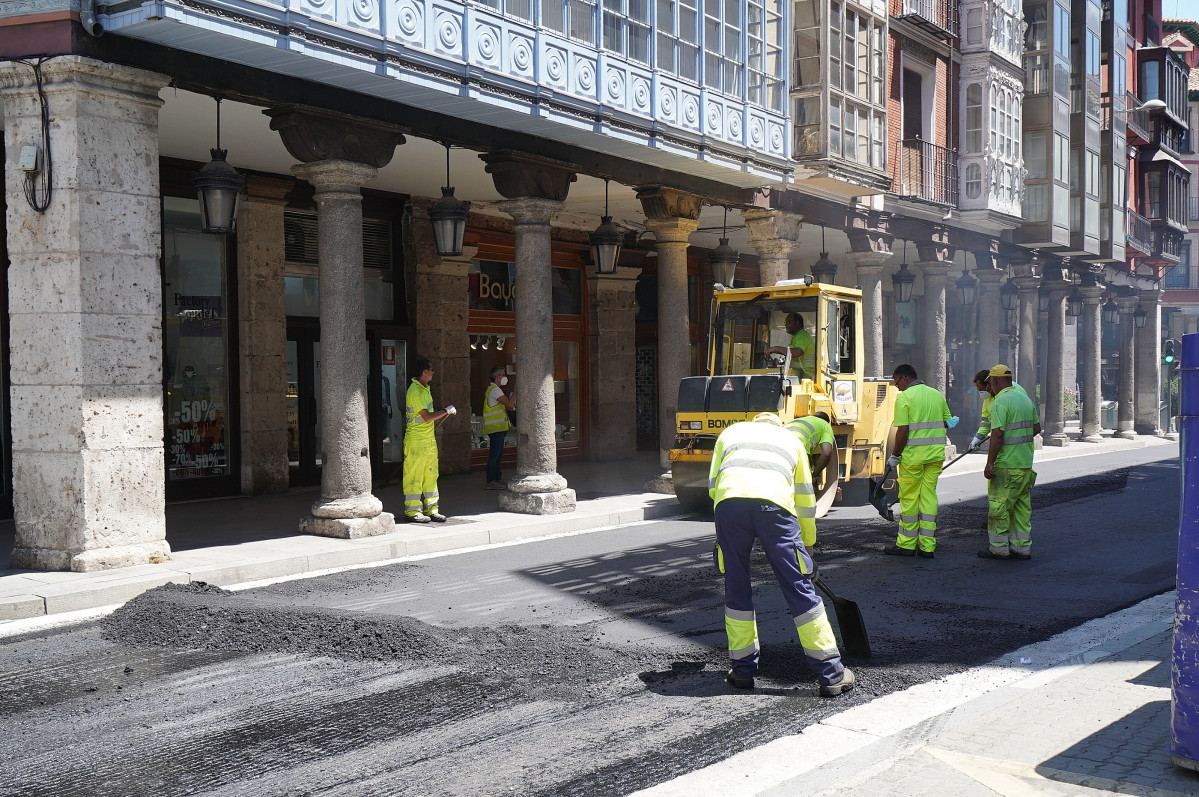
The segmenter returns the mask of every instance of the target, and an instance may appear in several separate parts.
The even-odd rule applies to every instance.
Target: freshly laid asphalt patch
[[[1034,560],[1024,563],[978,560],[985,511],[978,501],[943,506],[935,560],[882,557],[896,526],[881,520],[822,522],[816,554],[826,581],[862,606],[876,656],[850,661],[860,686],[843,698],[820,700],[774,578],[759,551],[753,561],[763,662],[754,694],[727,687],[722,580],[711,565],[711,523],[665,522],[345,573],[236,592],[195,584],[154,589],[91,627],[5,641],[0,650],[0,711],[7,724],[0,750],[0,795],[372,795],[610,795],[637,790],[809,726],[849,706],[974,666],[1170,587],[1162,575],[1176,538],[1167,521],[1177,498],[1136,505],[1128,468],[1044,485],[1034,493]],[[1177,466],[1140,467],[1136,484],[1177,482]],[[1132,551],[1124,511],[1143,521]]]

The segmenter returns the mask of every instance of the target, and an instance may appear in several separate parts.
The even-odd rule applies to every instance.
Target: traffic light
[[[1162,359],[1163,363],[1167,365],[1174,365],[1179,359],[1176,347],[1176,341],[1173,339],[1167,339],[1164,344],[1164,351]]]

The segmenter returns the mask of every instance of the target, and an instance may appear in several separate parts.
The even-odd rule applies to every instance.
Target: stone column
[[[1135,363],[1136,369],[1136,410],[1134,427],[1137,434],[1161,435],[1162,431],[1160,426],[1161,378],[1161,335],[1160,288],[1139,291],[1139,305],[1147,313],[1145,327],[1135,331],[1136,343]]]
[[[0,65],[0,90],[5,138],[10,328],[10,392],[15,540],[11,568],[88,571],[165,561],[171,557],[165,534],[165,463],[164,451],[158,110],[167,75],[66,55],[43,63],[42,72],[54,150],[51,190],[45,212],[36,212],[24,196],[25,180],[15,164],[22,145],[42,141],[41,112],[35,74],[29,66],[10,62]]]
[[[470,383],[469,314],[469,267],[478,247],[464,246],[462,256],[442,257],[437,252],[428,210],[433,201],[420,198],[412,202],[411,225],[403,231],[413,257],[411,263],[416,278],[409,283],[412,289],[409,299],[417,334],[417,356],[428,356],[434,363],[436,374],[433,391],[439,407],[452,404],[463,412],[437,425],[435,432],[438,441],[440,473],[469,473],[471,468],[471,435],[468,408],[472,406],[472,387]],[[402,401],[409,382],[397,385],[397,397]]]
[[[883,305],[882,272],[884,263],[892,256],[892,252],[854,251],[846,254],[856,263],[857,283],[863,293],[864,365],[864,376],[891,376],[884,371],[883,354]]]
[[[591,434],[590,458],[595,461],[621,461],[633,459],[636,454],[635,345],[635,290],[640,268],[620,267],[615,274],[589,274],[587,280],[590,326],[589,336],[591,400],[589,409]]]
[[[925,383],[944,394],[946,390],[946,288],[949,260],[923,260],[915,263],[922,272],[924,279],[923,334],[923,362],[919,375]]]
[[[1000,333],[1003,326],[1003,316],[1005,312],[999,291],[1004,275],[1002,270],[994,268],[985,268],[976,255],[976,275],[980,281],[978,291],[979,322],[978,343],[979,361],[976,371],[1001,363],[1006,364],[1001,349]]]
[[[1102,329],[1101,304],[1105,290],[1092,273],[1084,275],[1079,291],[1083,298],[1082,333],[1084,344],[1082,355],[1082,378],[1083,394],[1082,399],[1081,442],[1101,442],[1101,351]]]
[[[765,287],[789,278],[789,256],[798,238],[802,217],[794,213],[758,208],[750,208],[741,212],[747,227],[750,242],[759,256],[760,283]]]
[[[286,384],[286,316],[284,302],[284,206],[291,181],[252,174],[248,179],[246,194],[239,205],[237,225],[239,239],[237,258],[241,391],[241,491],[248,495],[285,492],[289,489],[289,470],[285,392],[279,387]]]
[[[514,285],[518,295],[515,301],[515,330],[518,349],[516,383],[519,400],[520,423],[517,432],[517,473],[499,500],[500,509],[527,514],[555,514],[574,511],[576,503],[574,491],[557,471],[557,445],[554,433],[555,418],[553,345],[553,320],[550,270],[551,256],[551,218],[566,206],[562,201],[537,197],[503,200],[496,206],[514,219],[515,247]]]
[[[1066,311],[1065,300],[1069,282],[1062,278],[1061,269],[1057,269],[1052,280],[1047,276],[1041,289],[1049,292],[1050,300],[1047,318],[1044,395],[1043,441],[1045,445],[1061,447],[1068,445],[1068,437],[1065,432],[1064,383]]]
[[[373,495],[369,450],[366,378],[368,371],[363,290],[361,185],[377,176],[376,167],[347,160],[324,160],[295,166],[292,173],[313,185],[318,212],[318,240],[321,336],[320,425],[321,429],[321,496],[311,506],[311,515],[300,521],[301,532],[331,537],[356,538],[394,531],[394,515],[383,511],[382,502]]]
[[[687,295],[687,254],[690,236],[697,228],[702,201],[697,197],[657,185],[638,188],[638,196],[647,217],[646,228],[655,234],[658,257],[658,316],[657,383],[660,465],[665,472],[647,485],[647,489],[666,492],[674,491],[669,481],[669,450],[675,442],[678,391],[680,380],[690,374],[690,336]]]
[[[1018,299],[1018,349],[1015,375],[1019,383],[1036,404],[1037,371],[1036,350],[1038,331],[1039,300],[1038,295],[1041,278],[1038,274],[1027,273],[1012,278],[1019,290]],[[1027,265],[1025,270],[1032,270]]]
[[[669,450],[674,445],[678,390],[681,379],[690,374],[690,334],[687,297],[687,254],[690,236],[698,226],[697,220],[685,218],[647,219],[647,228],[655,234],[658,257],[658,317],[657,382],[660,465],[665,471],[670,471]]]
[[[1139,304],[1139,297],[1135,292],[1130,295],[1120,295],[1116,297],[1120,322],[1120,359],[1117,426],[1116,436],[1125,439],[1133,439],[1137,436],[1134,430],[1135,420],[1136,387],[1135,378],[1135,330],[1134,314]]]
[[[514,219],[515,248],[514,287],[516,295],[514,312],[517,347],[516,392],[519,410],[516,476],[499,497],[500,509],[527,514],[557,514],[575,511],[576,495],[557,471],[557,446],[554,432],[555,420],[553,342],[553,316],[551,282],[551,219],[564,208],[570,185],[577,178],[570,164],[510,151],[494,151],[481,156],[499,194],[506,198],[496,206]]]

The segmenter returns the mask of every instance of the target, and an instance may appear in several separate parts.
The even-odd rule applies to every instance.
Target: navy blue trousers
[[[771,565],[797,627],[802,642],[817,617],[824,618],[823,602],[815,591],[810,577],[813,567],[811,558],[803,544],[795,517],[773,503],[757,499],[738,498],[722,500],[715,508],[717,542],[723,557],[726,613],[753,613],[751,555],[755,539],[759,541]],[[839,681],[844,670],[838,655],[822,658],[805,653],[805,660],[823,684]],[[733,660],[732,666],[738,677],[752,677],[757,668],[759,655],[755,649],[750,655]]]

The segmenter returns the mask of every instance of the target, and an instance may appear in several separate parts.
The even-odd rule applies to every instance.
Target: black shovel
[[[869,484],[868,500],[878,511],[882,518],[889,521],[895,520],[890,506],[891,502],[885,485],[894,478],[889,468],[878,481],[870,479]]]
[[[864,621],[860,610],[856,602],[836,596],[817,573],[812,576],[812,581],[829,599],[833,604],[842,638],[842,652],[855,657],[870,658],[872,654]]]

